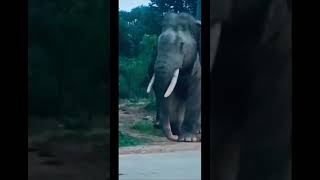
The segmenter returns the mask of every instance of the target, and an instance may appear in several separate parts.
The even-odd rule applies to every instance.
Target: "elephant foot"
[[[181,142],[200,142],[201,140],[201,134],[197,133],[183,133],[179,136],[178,141]]]
[[[165,135],[167,138],[168,139],[172,141],[178,141],[178,136],[173,134],[171,130],[170,125],[168,126],[170,127],[163,127],[163,131]]]
[[[169,140],[174,141],[178,141],[178,136],[174,135],[167,137]]]
[[[201,128],[198,128],[193,131],[197,134],[201,134]]]
[[[181,129],[178,127],[174,125],[170,126],[173,128],[171,129],[173,134],[174,135],[175,135],[179,136],[181,133]]]
[[[199,124],[201,123],[197,124],[195,128],[194,127],[194,132],[197,134],[201,134],[201,124]]]
[[[181,134],[179,130],[173,129],[175,130],[172,130],[173,135],[175,135],[179,136]]]

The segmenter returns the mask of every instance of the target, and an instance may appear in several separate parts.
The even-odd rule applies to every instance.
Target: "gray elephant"
[[[190,15],[185,13],[169,13],[164,16],[163,23],[163,29],[158,39],[157,50],[151,63],[149,72],[151,79],[147,89],[149,93],[153,87],[156,96],[157,112],[157,118],[166,136],[169,140],[190,142],[201,141],[201,70],[199,54],[199,44],[201,23]]]
[[[151,81],[150,79],[152,79],[154,74],[154,64],[157,57],[157,46],[156,44],[153,48],[151,58],[151,63],[149,64],[148,73],[149,81]],[[156,119],[154,123],[154,128],[158,128],[157,129],[161,128],[161,126],[159,118],[159,104],[157,98],[156,101]],[[150,82],[147,90],[148,93],[152,92],[151,91],[151,86]],[[153,80],[154,82],[154,79]]]

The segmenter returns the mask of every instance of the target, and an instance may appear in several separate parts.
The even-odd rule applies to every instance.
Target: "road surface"
[[[137,154],[119,154],[119,180],[201,180],[201,150],[193,150],[191,151],[182,151],[159,153]]]

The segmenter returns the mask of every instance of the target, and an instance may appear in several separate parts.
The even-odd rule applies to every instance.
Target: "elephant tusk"
[[[170,96],[176,85],[178,78],[179,73],[179,69],[176,69],[174,72],[173,76],[168,88],[167,89],[166,93],[164,95],[165,98],[169,96]]]
[[[154,73],[151,79],[147,88],[147,93],[150,93],[152,87],[154,82],[155,76],[155,75]]]

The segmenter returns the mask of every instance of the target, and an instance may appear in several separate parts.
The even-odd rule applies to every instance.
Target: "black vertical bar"
[[[110,61],[109,59],[110,65],[110,86],[111,90],[110,99],[110,137],[110,179],[117,180],[119,176],[118,175],[119,164],[118,151],[119,147],[118,146],[118,104],[118,76],[119,78],[118,67],[119,66],[118,59],[119,52],[118,39],[119,28],[118,25],[119,24],[118,17],[118,0],[110,0],[110,27],[111,32],[110,39]]]
[[[210,115],[209,117],[210,109],[210,70],[210,14],[210,1],[202,1],[201,6],[201,54],[202,74],[201,78],[202,86],[202,107],[201,118],[202,130],[201,151],[202,179],[204,180],[209,179],[210,169]]]

